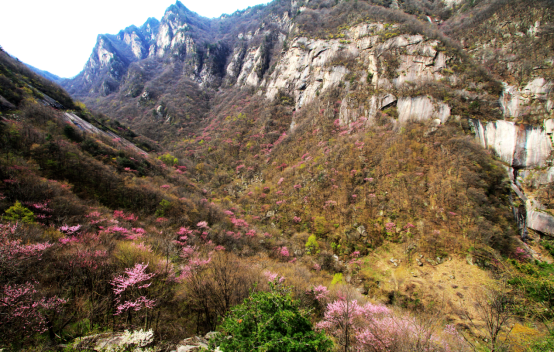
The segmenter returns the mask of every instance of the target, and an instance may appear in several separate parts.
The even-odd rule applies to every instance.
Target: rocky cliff
[[[334,106],[341,126],[374,125],[385,117],[399,128],[409,122],[433,120],[436,127],[450,120],[471,123],[477,140],[483,147],[492,149],[510,170],[518,170],[520,176],[541,174],[528,182],[550,185],[549,173],[539,171],[551,164],[551,117],[554,104],[552,62],[547,48],[552,48],[551,12],[537,1],[530,11],[516,12],[522,2],[510,7],[503,1],[483,1],[471,8],[464,1],[447,1],[422,7],[404,1],[380,3],[364,2],[331,4],[313,1],[275,1],[268,7],[259,6],[211,20],[200,17],[178,2],[167,9],[161,21],[150,19],[140,28],[130,27],[115,35],[101,35],[82,73],[66,85],[70,92],[96,107],[126,119],[152,138],[162,130],[176,134],[194,130],[192,116],[203,118],[210,117],[211,101],[218,100],[218,91],[249,91],[270,102],[280,101],[289,104],[296,113],[309,106]],[[534,225],[535,212],[543,208],[532,201],[527,211],[528,227],[554,235],[554,226]],[[524,50],[525,46],[539,48],[536,58],[526,58]],[[293,130],[297,124],[293,116],[288,129]],[[543,219],[550,216],[542,210],[539,217]],[[463,20],[469,14],[471,21]]]

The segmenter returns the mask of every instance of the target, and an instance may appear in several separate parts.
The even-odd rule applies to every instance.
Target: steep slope
[[[31,70],[43,77],[58,84],[60,84],[65,78],[60,77],[47,71],[41,70],[28,64],[26,64]]]

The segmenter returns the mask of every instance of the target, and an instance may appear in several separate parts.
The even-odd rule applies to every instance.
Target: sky
[[[116,34],[121,30],[131,25],[140,26],[150,17],[161,19],[165,11],[176,0],[8,0],[0,0],[0,46],[11,55],[26,63],[64,78],[74,77],[82,70],[92,51],[98,34]],[[180,0],[189,9],[208,18],[218,17],[225,13],[229,14],[258,4],[267,3],[269,0]]]

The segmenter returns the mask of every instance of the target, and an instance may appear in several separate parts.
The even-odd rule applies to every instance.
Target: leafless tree
[[[509,335],[513,327],[512,321],[513,315],[511,310],[513,301],[505,282],[503,282],[497,287],[493,287],[486,288],[476,294],[473,303],[473,307],[477,316],[472,316],[467,309],[463,309],[463,315],[469,322],[473,328],[486,337],[486,341],[491,352],[506,351],[509,347]],[[469,343],[475,348],[472,342],[465,336],[464,336]]]

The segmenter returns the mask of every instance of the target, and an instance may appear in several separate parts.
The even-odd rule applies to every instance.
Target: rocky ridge
[[[541,175],[530,178],[531,183],[550,182],[550,173],[540,170],[551,165],[551,117],[553,105],[552,81],[540,75],[540,70],[518,83],[506,79],[499,93],[488,91],[480,81],[463,82],[465,74],[458,69],[466,59],[446,48],[444,43],[421,34],[403,34],[400,25],[383,21],[366,21],[340,30],[338,35],[325,38],[304,35],[291,12],[296,9],[298,14],[309,10],[309,2],[292,1],[288,10],[281,14],[273,13],[258,20],[256,30],[232,32],[225,37],[210,31],[210,22],[191,12],[179,2],[169,8],[160,22],[150,19],[142,28],[130,27],[115,36],[101,36],[82,74],[66,86],[76,94],[103,95],[114,94],[135,79],[137,72],[126,71],[133,62],[169,59],[175,71],[205,89],[222,88],[251,89],[270,102],[288,95],[296,111],[318,100],[319,96],[335,89],[340,89],[339,123],[344,126],[360,123],[371,125],[383,113],[391,115],[399,126],[410,121],[434,120],[435,125],[445,124],[452,116],[458,120],[466,111],[457,107],[460,103],[469,105],[469,112],[479,112],[485,104],[495,114],[481,117],[475,115],[469,121],[473,125],[477,140],[483,147],[492,149],[507,166],[512,177],[516,169],[520,179],[525,175]],[[554,235],[554,220],[535,202],[528,202],[527,227]],[[167,123],[179,121],[178,114],[168,115],[175,108],[158,99],[154,107],[155,115]],[[422,88],[431,85],[447,85],[448,95],[421,94]],[[530,40],[540,41],[543,28],[538,20],[528,29]],[[474,57],[485,62],[486,46],[479,37]],[[138,99],[157,100],[144,88],[131,95]],[[524,117],[529,114],[540,116],[538,124],[528,124]],[[455,9],[460,6],[459,1],[450,1],[445,4]],[[505,64],[510,73],[516,66],[508,60]],[[518,37],[518,33],[503,36],[508,41]],[[257,11],[251,9],[239,16]],[[459,103],[450,103],[451,96]],[[293,118],[291,129],[297,125]],[[545,222],[552,225],[534,225]]]

